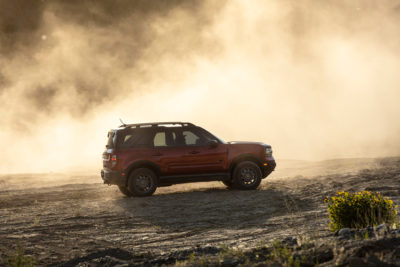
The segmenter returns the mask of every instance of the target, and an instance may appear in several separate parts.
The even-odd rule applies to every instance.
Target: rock
[[[349,228],[343,228],[339,230],[338,235],[341,236],[346,236],[351,235],[351,229]]]
[[[351,229],[349,228],[343,228],[341,229],[340,229],[338,233],[339,239],[340,240],[342,240],[347,239],[351,237],[353,233]]]
[[[384,236],[390,231],[390,227],[388,226],[384,223],[382,224],[381,224],[377,226],[375,232],[376,230],[376,233],[380,236]]]
[[[393,229],[391,233],[394,234],[400,234],[400,229]]]
[[[384,223],[381,224],[376,227],[377,232],[378,231],[379,231],[383,229],[388,229],[389,227]]]
[[[235,266],[239,264],[238,260],[237,260],[233,258],[227,258],[222,261],[220,266],[224,267]]]

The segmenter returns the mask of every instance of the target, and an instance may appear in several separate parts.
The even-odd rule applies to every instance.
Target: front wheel
[[[262,177],[262,175],[260,167],[255,163],[251,161],[246,161],[239,163],[235,168],[233,174],[233,180],[237,188],[244,190],[251,190],[255,189],[260,185]]]
[[[128,187],[129,191],[135,195],[136,196],[148,196],[152,195],[155,191],[157,187],[157,177],[155,173],[151,170],[147,168],[139,168],[135,170],[130,174],[129,178]]]

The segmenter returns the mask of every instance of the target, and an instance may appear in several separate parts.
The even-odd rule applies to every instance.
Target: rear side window
[[[155,135],[153,142],[155,148],[156,147],[163,147],[167,146],[166,140],[166,136],[165,132],[157,132]]]
[[[152,144],[154,134],[150,129],[142,128],[134,129],[136,128],[132,129],[128,129],[121,131],[118,132],[118,136],[117,140],[118,144],[118,148],[124,148],[145,147],[150,147],[154,144]]]
[[[176,134],[170,130],[168,129],[164,129],[156,132],[154,137],[153,142],[154,147],[170,147],[175,146]]]

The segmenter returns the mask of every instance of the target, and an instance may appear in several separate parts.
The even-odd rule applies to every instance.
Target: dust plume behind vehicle
[[[156,1],[121,1],[112,5],[106,1],[85,2],[71,1],[1,1],[0,22],[0,63],[1,139],[0,173],[11,173],[61,171],[79,168],[85,170],[97,168],[105,137],[104,133],[121,118],[133,122],[182,120],[194,122],[214,131],[217,136],[225,136],[227,141],[240,139],[266,141],[274,145],[277,159],[316,160],[347,157],[374,157],[398,155],[400,148],[399,98],[400,41],[398,36],[400,16],[399,5],[394,1],[364,2],[302,0],[295,3],[289,1],[263,2],[228,1],[216,3],[212,1],[168,1],[161,5]]]

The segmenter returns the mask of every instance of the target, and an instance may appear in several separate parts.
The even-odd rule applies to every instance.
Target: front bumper
[[[125,186],[126,184],[126,180],[125,173],[124,173],[120,171],[115,171],[107,169],[102,169],[101,172],[101,177],[103,180],[105,184],[110,184],[121,185]]]
[[[267,177],[271,172],[275,170],[276,166],[276,164],[275,160],[267,160],[269,161],[265,161],[263,164],[262,170],[263,178]]]

